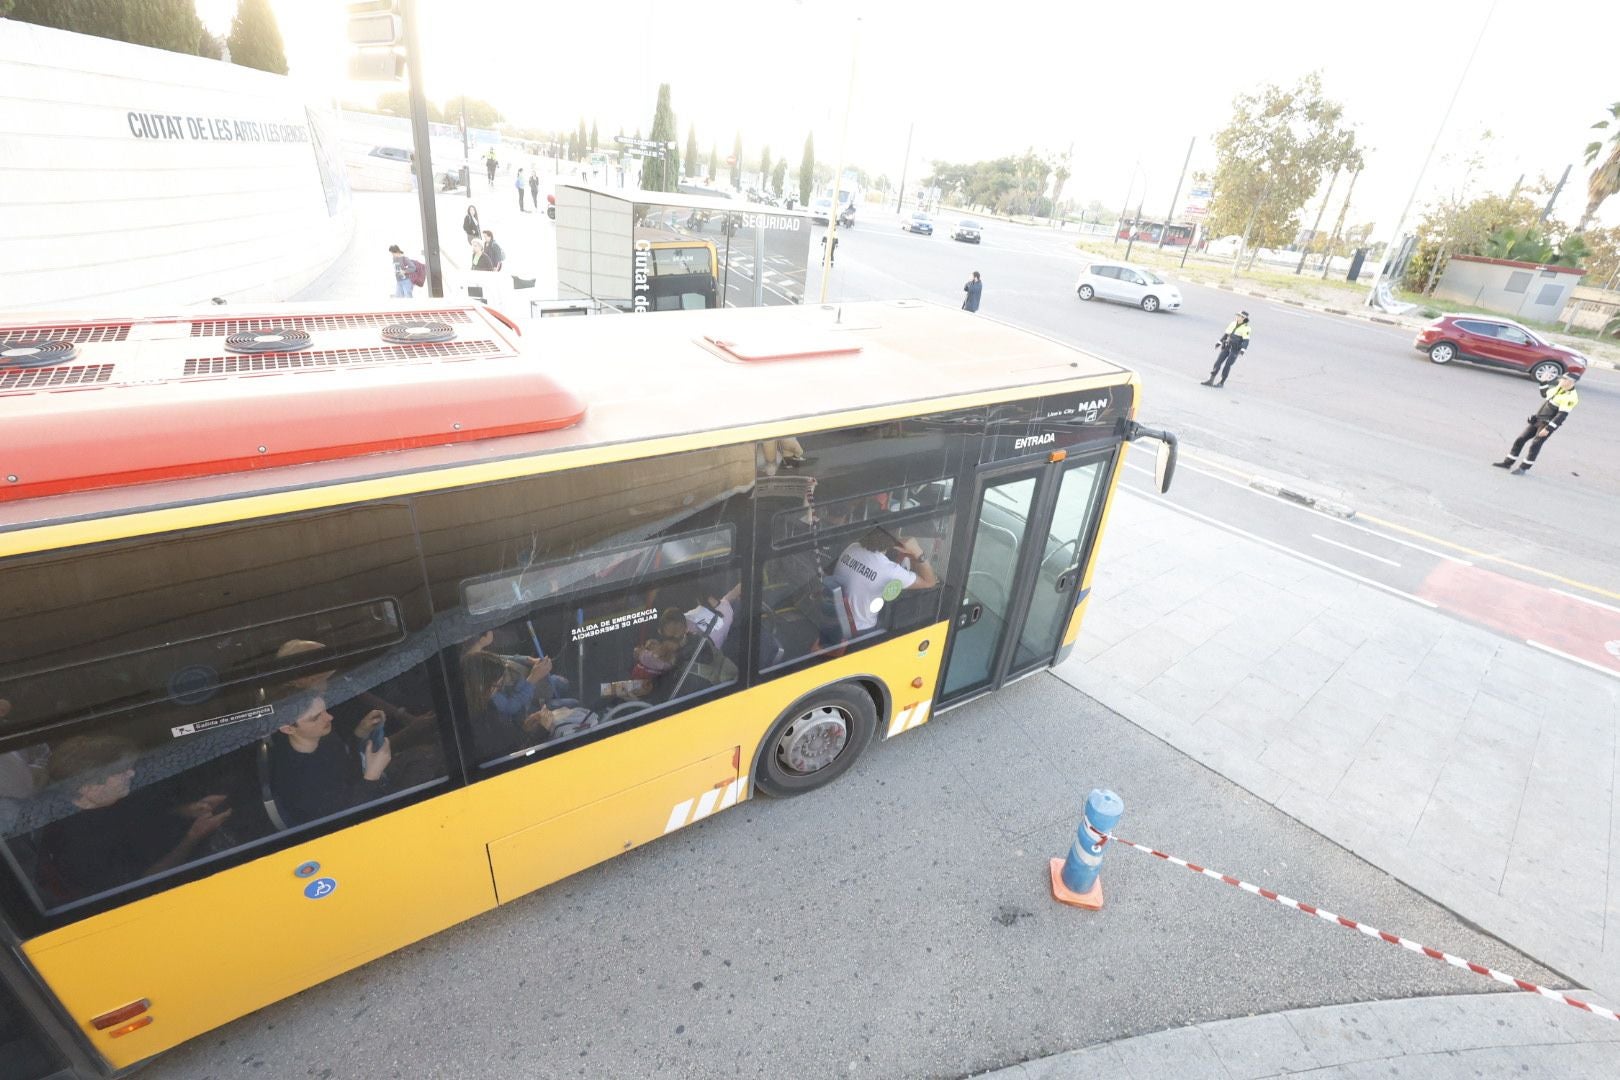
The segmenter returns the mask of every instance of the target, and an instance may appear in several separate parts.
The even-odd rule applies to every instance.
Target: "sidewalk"
[[[1297,1010],[1197,1025],[1096,1045],[980,1075],[980,1080],[1110,1080],[1114,1078],[1251,1080],[1284,1075],[1305,1075],[1318,1080],[1370,1080],[1374,1077],[1446,1078],[1523,1076],[1581,1080],[1609,1080],[1620,1060],[1620,1025],[1521,993],[1505,992],[1465,996],[1419,998]]]
[[[1620,715],[1620,681],[1550,656],[1178,513],[1171,503],[1122,491],[1112,512],[1089,610],[1075,652],[1056,674],[1134,723],[1438,902],[1612,1002],[1620,996],[1620,846],[1615,846],[1617,719]]]

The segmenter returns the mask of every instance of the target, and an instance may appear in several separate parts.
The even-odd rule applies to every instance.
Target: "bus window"
[[[161,536],[13,561],[0,576],[0,591],[9,598],[0,625],[9,650],[0,670],[0,852],[35,917],[78,910],[138,885],[263,849],[290,832],[443,783],[450,773],[434,690],[437,646],[405,508],[364,506],[292,519],[275,519],[181,536]]]
[[[754,448],[747,444],[585,468],[419,497],[416,516],[450,668],[460,675],[460,693],[478,762],[490,765],[650,715],[667,702],[736,682],[739,641],[729,635],[730,616],[714,624],[727,628],[705,640],[695,624],[690,635],[662,625],[667,612],[690,613],[711,605],[738,609],[743,559],[737,543],[754,477]],[[693,624],[714,620],[695,614]]]
[[[851,529],[846,527],[818,534],[813,544],[765,561],[763,569],[761,611],[762,667],[768,667],[835,650],[856,639],[875,640],[889,632],[916,628],[937,620],[955,516],[951,513],[922,516],[912,514]],[[771,655],[764,654],[764,642],[774,643]]]
[[[492,765],[632,720],[649,719],[667,705],[736,683],[739,673],[735,655],[737,640],[730,634],[742,596],[741,583],[728,587],[726,576],[686,575],[661,578],[648,586],[605,593],[541,607],[461,642],[456,649],[464,699],[479,762]]]

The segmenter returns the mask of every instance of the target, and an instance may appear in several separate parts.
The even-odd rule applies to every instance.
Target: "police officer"
[[[1235,319],[1229,324],[1218,343],[1220,349],[1217,359],[1208,379],[1204,380],[1200,385],[1223,387],[1237,358],[1246,348],[1250,342],[1251,329],[1248,311],[1239,311]],[[1220,382],[1215,381],[1218,373]]]
[[[1522,475],[1532,466],[1548,438],[1565,420],[1578,404],[1578,395],[1575,389],[1576,377],[1566,374],[1541,389],[1543,403],[1536,413],[1528,418],[1528,424],[1511,446],[1510,454],[1501,461],[1492,463],[1495,467],[1513,470],[1514,475]],[[1516,459],[1527,442],[1531,445],[1524,462],[1514,467]]]

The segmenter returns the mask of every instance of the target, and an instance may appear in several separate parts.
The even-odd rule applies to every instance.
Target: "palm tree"
[[[1607,141],[1612,146],[1608,154],[1590,176],[1588,184],[1588,203],[1576,232],[1582,232],[1605,200],[1620,191],[1620,101],[1608,107],[1610,117],[1591,126],[1595,129],[1608,129],[1613,125],[1614,131]],[[1594,164],[1603,152],[1605,143],[1600,140],[1591,143],[1585,148],[1584,161],[1588,166]]]

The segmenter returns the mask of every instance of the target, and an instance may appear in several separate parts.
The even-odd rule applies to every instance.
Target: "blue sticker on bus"
[[[318,900],[330,895],[337,888],[337,883],[334,878],[324,877],[310,882],[303,890],[305,897],[314,900]]]

